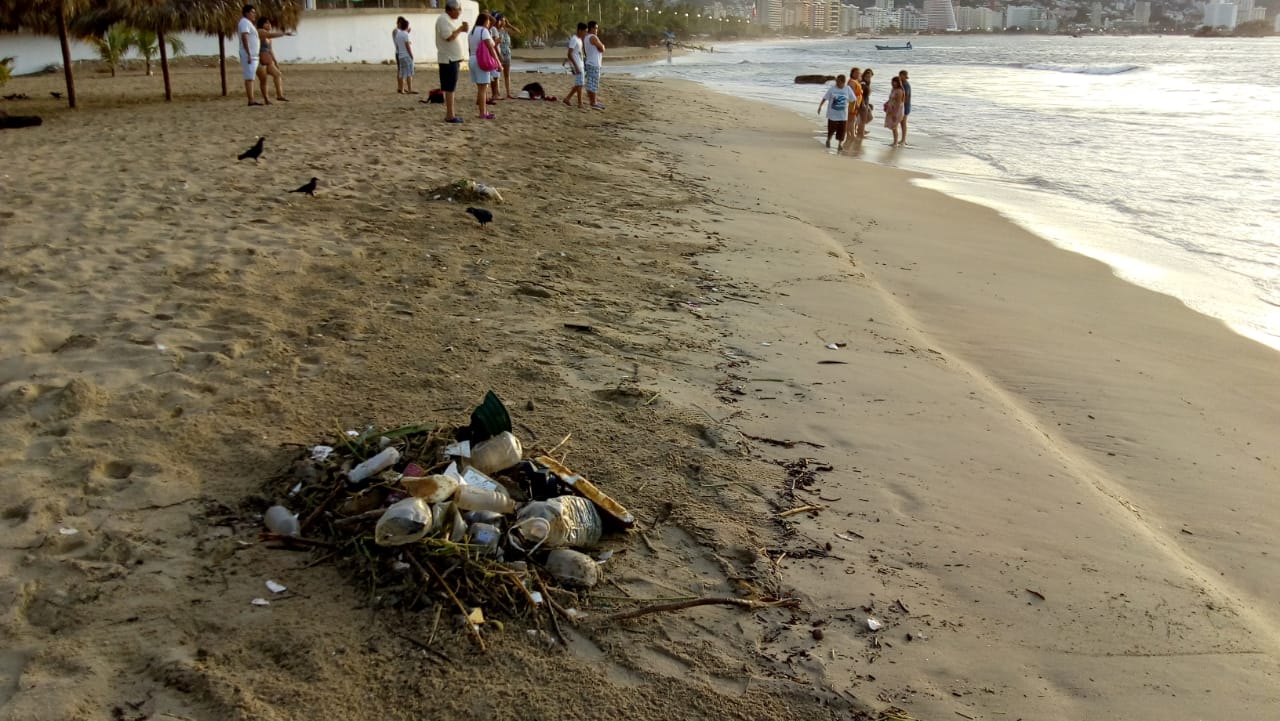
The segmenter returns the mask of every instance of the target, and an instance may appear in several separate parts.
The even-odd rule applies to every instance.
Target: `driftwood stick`
[[[549,615],[552,627],[563,648],[568,646],[568,640],[564,635],[557,618],[557,613],[562,613],[563,609],[559,607],[551,596],[546,585],[540,576],[535,572],[533,575],[542,591],[543,599],[547,602]]]
[[[340,480],[321,504],[320,504],[300,523],[300,531],[305,532],[310,526],[327,508],[338,496],[345,488],[345,483]]]
[[[815,511],[822,511],[826,509],[826,507],[821,505],[806,505],[784,511],[777,514],[779,518],[783,518],[800,513]]]
[[[774,607],[795,607],[799,605],[799,599],[780,599],[769,601],[763,601],[726,597],[705,597],[690,600],[646,606],[641,608],[612,615],[608,617],[608,621],[619,621],[656,613],[672,612],[694,607],[710,605],[721,605],[734,606],[750,610]]]
[[[393,634],[437,658],[438,658],[453,665],[454,660],[442,652],[433,648],[426,642],[424,642],[408,634],[393,632]]]
[[[386,512],[386,508],[379,508],[373,510],[337,519],[333,522],[335,526],[344,526],[361,522],[378,519]]]
[[[572,432],[570,432],[558,443],[551,449],[542,455],[548,456],[552,456],[554,452],[558,450],[568,442],[572,436]]]
[[[276,541],[306,547],[314,547],[330,549],[338,548],[335,544],[324,541],[283,534],[271,533],[261,533],[259,537],[263,541]]]
[[[468,620],[469,616],[468,610],[440,575],[428,564],[423,564],[411,553],[404,554],[424,577],[429,575],[441,586],[463,615],[465,624],[473,636],[482,651],[487,651],[484,641],[475,625]]]

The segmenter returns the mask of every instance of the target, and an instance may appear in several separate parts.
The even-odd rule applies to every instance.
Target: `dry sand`
[[[213,95],[218,80],[205,69],[178,72],[176,103],[158,102],[159,78],[81,78],[81,112],[38,98],[5,109],[46,115],[44,128],[0,133],[3,268],[0,272],[0,468],[7,490],[0,516],[0,719],[602,718],[845,718],[893,703],[921,718],[1257,718],[1273,707],[1280,650],[1274,440],[1280,406],[1274,355],[1167,299],[1118,282],[1099,264],[1058,251],[984,210],[909,186],[906,175],[820,151],[803,120],[683,85],[606,78],[603,114],[539,102],[502,102],[492,123],[473,120],[445,127],[441,109],[395,95],[392,68],[287,68],[291,104],[253,110]],[[567,653],[539,647],[513,619],[482,656],[447,618],[433,638],[446,663],[400,637],[432,637],[432,619],[390,611],[330,564],[257,544],[257,519],[293,449],[343,428],[433,420],[459,422],[489,388],[506,399],[526,440],[550,447],[571,430],[568,460],[632,507],[646,530],[622,539]],[[806,601],[799,611],[707,608],[612,625],[603,616],[640,598],[788,593]],[[430,189],[464,177],[497,184],[507,199],[486,231]],[[57,78],[16,78],[5,90],[44,99]],[[265,609],[249,605],[270,577],[291,589]],[[268,137],[263,163],[233,161],[261,133]],[[315,174],[322,179],[317,199],[283,193]],[[812,503],[827,510],[778,520],[776,512]],[[773,461],[809,457],[807,477]],[[592,324],[595,334],[566,331],[564,322]],[[886,623],[878,635],[864,631],[868,615]],[[816,443],[783,449],[762,438]]]

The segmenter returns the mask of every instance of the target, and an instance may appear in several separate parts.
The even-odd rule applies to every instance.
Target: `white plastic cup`
[[[431,507],[420,498],[408,497],[390,506],[379,519],[375,527],[375,541],[378,545],[387,546],[402,545],[415,542],[422,538],[431,530],[433,522]]]
[[[470,466],[485,474],[495,474],[512,467],[519,463],[523,456],[523,448],[518,438],[508,431],[504,432],[473,447],[468,462]]]

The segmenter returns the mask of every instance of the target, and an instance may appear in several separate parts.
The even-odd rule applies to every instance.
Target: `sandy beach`
[[[42,128],[0,132],[0,238],[7,261],[0,273],[0,466],[8,490],[0,515],[0,719],[593,718],[873,718],[895,707],[919,719],[1258,718],[1280,703],[1280,564],[1272,551],[1280,516],[1277,355],[1167,298],[1117,281],[1102,264],[1058,250],[985,209],[912,186],[911,175],[822,151],[805,119],[679,83],[605,77],[602,113],[531,101],[500,102],[495,122],[475,120],[470,91],[459,94],[463,126],[442,124],[443,110],[394,93],[394,68],[372,66],[286,67],[290,103],[251,109],[219,96],[215,71],[184,67],[174,75],[176,102],[163,103],[159,78],[80,76],[81,111],[57,106],[58,76],[14,78],[5,90],[35,97],[2,109],[45,116]],[[572,431],[566,460],[629,505],[641,529],[610,541],[605,584],[577,599],[584,614],[565,649],[531,640],[519,618],[488,631],[489,653],[480,654],[459,625],[392,610],[319,554],[273,550],[258,542],[260,516],[296,449],[346,428],[460,421],[490,388],[505,399],[526,442],[550,448]],[[707,607],[610,623],[608,613],[644,603],[709,595],[799,598],[798,609]],[[497,186],[505,199],[485,229],[434,190],[464,177]],[[250,604],[270,578],[291,590],[266,608]],[[562,96],[565,75],[517,74],[513,88],[535,79]],[[260,134],[268,139],[261,163],[234,160]],[[285,192],[319,176],[317,198]],[[433,87],[433,70],[419,67],[419,88]]]

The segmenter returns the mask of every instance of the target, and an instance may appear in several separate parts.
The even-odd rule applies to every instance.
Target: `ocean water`
[[[912,51],[877,51],[870,40],[796,40],[726,45],[649,65],[615,69],[644,77],[678,77],[794,110],[813,120],[816,138],[822,126],[815,110],[824,89],[792,83],[798,73],[847,73],[852,65],[877,70],[871,96],[877,108],[887,96],[891,74],[907,69],[914,88],[909,147],[894,150],[879,113],[856,161],[878,162],[927,173],[923,185],[992,207],[1057,245],[1102,260],[1124,279],[1176,297],[1195,310],[1220,319],[1241,334],[1280,349],[1280,39],[1200,39],[1184,37],[914,37]]]

